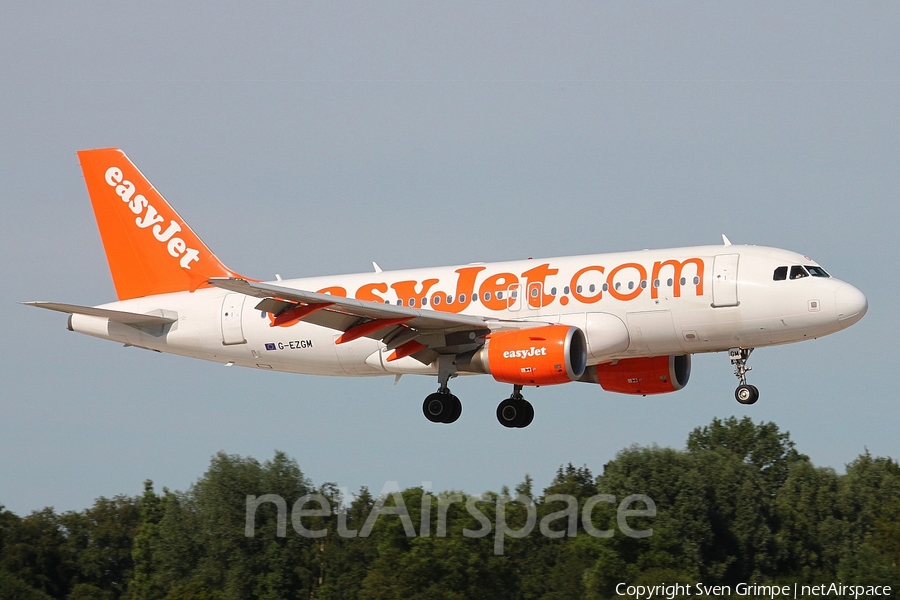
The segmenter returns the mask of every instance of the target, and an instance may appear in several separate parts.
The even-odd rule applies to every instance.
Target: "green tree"
[[[201,589],[229,598],[289,599],[309,596],[317,583],[315,562],[312,555],[313,541],[298,535],[279,535],[279,524],[285,516],[275,504],[267,503],[257,507],[252,535],[245,535],[248,496],[276,495],[283,499],[288,512],[295,501],[312,490],[310,482],[304,477],[297,464],[283,453],[277,451],[273,459],[262,464],[253,459],[219,453],[212,460],[208,471],[185,493],[167,493],[162,497],[155,497],[151,488],[146,489],[143,501],[141,525],[135,547],[135,582],[130,592],[130,598],[163,598],[173,594],[183,597],[197,593]]]
[[[138,502],[140,516],[132,546],[133,575],[127,589],[126,597],[133,600],[154,600],[164,597],[171,582],[165,580],[160,572],[161,544],[160,523],[166,512],[166,502],[174,502],[174,495],[164,489],[162,497],[154,492],[152,480],[145,480],[144,491]]]
[[[51,600],[51,597],[43,592],[34,589],[8,572],[0,569],[0,597],[4,600]]]
[[[777,493],[775,504],[775,512],[778,525],[777,541],[778,549],[778,572],[782,578],[810,584],[835,577],[847,529],[839,507],[838,494],[841,478],[831,469],[814,467],[809,461],[797,461],[791,465],[788,477]]]
[[[430,506],[430,536],[407,537],[399,516],[389,515],[379,517],[371,534],[378,551],[360,588],[359,599],[402,598],[428,599],[437,598],[452,600],[467,598],[518,598],[520,575],[527,539],[508,540],[506,555],[494,555],[494,532],[484,537],[465,537],[462,530],[482,530],[482,524],[466,510],[467,495],[458,492],[441,494],[427,499]],[[421,524],[422,489],[414,488],[403,491],[402,496],[414,523]],[[496,494],[487,494],[476,505],[490,523],[496,523]],[[513,528],[520,528],[524,521],[524,506],[507,506],[507,520]],[[446,537],[439,537],[437,528],[439,508],[442,503],[446,511]]]
[[[66,536],[58,515],[49,507],[21,519],[15,526],[8,529],[0,562],[0,570],[6,570],[31,588],[42,591],[50,596],[60,598],[65,596],[70,590],[72,579],[76,571],[76,566],[72,557],[64,551]]]
[[[75,565],[76,572],[70,597],[88,597],[89,593],[99,598],[101,589],[113,600],[122,597],[133,574],[132,546],[140,518],[140,512],[137,499],[118,496],[112,499],[98,498],[90,509],[80,512],[67,512],[60,516],[59,521],[66,535],[63,551]]]
[[[342,537],[337,526],[338,512],[343,513],[345,531],[359,531],[363,526],[375,502],[367,487],[362,487],[359,493],[348,505],[344,506],[345,500],[336,489],[326,490],[333,500],[332,505],[336,513],[330,524],[328,535],[322,540],[320,561],[323,565],[321,583],[316,596],[325,600],[356,600],[371,564],[379,554],[375,540],[372,536],[363,538],[356,537],[348,538]]]
[[[896,561],[897,541],[890,535],[897,530],[900,518],[900,465],[892,459],[872,457],[868,451],[847,466],[847,474],[841,479],[839,491],[839,504],[846,529],[846,534],[837,574],[843,581],[872,585],[891,585],[895,593],[900,589],[900,565]]]
[[[725,420],[715,418],[709,426],[698,427],[688,435],[687,448],[689,452],[711,451],[724,450],[757,468],[767,485],[767,492],[773,496],[777,490],[787,479],[790,465],[799,460],[809,461],[808,457],[797,452],[788,432],[781,433],[776,424],[771,422],[756,424],[747,416],[739,420],[733,416]]]

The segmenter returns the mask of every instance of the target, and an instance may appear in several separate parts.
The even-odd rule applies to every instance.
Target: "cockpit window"
[[[781,266],[776,268],[773,276],[773,280],[778,281],[785,280],[787,279],[788,267],[786,266]]]
[[[790,273],[790,277],[792,280],[801,278],[809,276],[809,274],[803,266],[795,265],[791,267]]]
[[[817,277],[823,277],[827,278],[831,276],[821,267],[819,266],[811,266],[807,265],[806,268],[812,276]]]

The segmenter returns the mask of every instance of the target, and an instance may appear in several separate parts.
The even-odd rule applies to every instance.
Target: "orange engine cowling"
[[[691,367],[691,355],[672,355],[667,356],[628,358],[600,364],[587,370],[581,380],[600,384],[603,390],[627,394],[646,395],[664,393],[680,390],[688,383]]]
[[[489,373],[498,381],[520,385],[545,385],[565,383],[577,380],[584,374],[587,357],[587,348],[584,333],[578,327],[561,325],[550,325],[536,328],[490,334],[484,345],[469,359],[466,370]]]

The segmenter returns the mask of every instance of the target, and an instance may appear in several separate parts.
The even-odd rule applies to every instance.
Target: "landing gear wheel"
[[[442,417],[445,411],[444,404],[444,400],[445,394],[436,393],[432,393],[425,398],[423,405],[423,412],[426,418],[430,421],[436,423],[442,422]]]
[[[498,406],[496,414],[500,424],[508,428],[523,428],[528,426],[533,421],[534,415],[534,408],[528,401],[521,397],[512,397],[501,402]]]
[[[458,419],[462,412],[462,405],[459,399],[455,396],[449,393],[436,392],[431,394],[425,398],[423,405],[423,413],[428,420],[435,423],[453,423]]]
[[[454,395],[450,394],[450,398],[451,408],[450,413],[444,423],[448,423],[447,424],[455,422],[461,416],[462,410],[462,405],[460,400]]]
[[[753,351],[753,348],[733,348],[728,351],[730,359],[735,368],[734,373],[739,380],[739,385],[735,391],[735,397],[738,402],[744,405],[753,405],[759,398],[759,391],[755,386],[747,384],[746,373],[753,369],[747,363],[750,355]]]
[[[524,428],[530,425],[534,418],[534,409],[532,404],[526,400],[522,400],[523,404],[524,404],[525,414],[523,414],[522,420],[518,427],[520,428]]]
[[[759,391],[755,386],[747,384],[742,384],[737,387],[735,391],[735,397],[738,402],[744,405],[753,405],[759,398]]]

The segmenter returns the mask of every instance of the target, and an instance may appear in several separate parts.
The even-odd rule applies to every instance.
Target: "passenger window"
[[[435,306],[440,305],[441,301],[441,297],[437,295],[435,295],[432,299],[432,304]]]
[[[776,268],[773,275],[773,280],[776,281],[786,280],[787,278],[788,266],[781,266]]]
[[[791,280],[803,278],[809,275],[803,267],[798,265],[791,266],[790,276]]]
[[[490,301],[491,297],[491,292],[486,292],[483,294],[484,300],[485,301]]]

